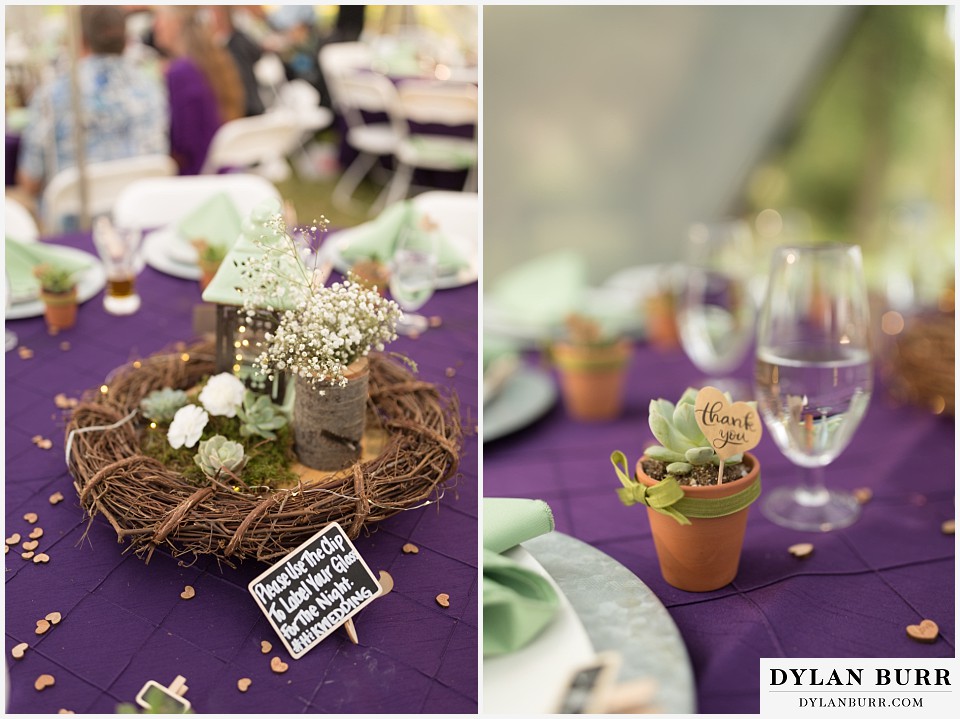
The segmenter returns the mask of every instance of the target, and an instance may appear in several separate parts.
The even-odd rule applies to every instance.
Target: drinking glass
[[[16,334],[8,329],[5,328],[5,352],[8,352],[17,347],[18,343],[18,338]],[[9,309],[11,305],[11,293],[9,279],[5,271],[4,279],[5,308]]]
[[[759,318],[755,380],[759,411],[777,446],[792,463],[804,468],[805,481],[798,487],[779,488],[769,493],[761,508],[766,516],[778,524],[800,530],[826,531],[850,525],[859,515],[859,505],[850,493],[825,488],[823,470],[847,447],[867,408],[872,390],[872,366],[868,333],[869,309],[859,247],[839,244],[779,247],[774,253],[767,292]]]
[[[93,230],[94,243],[105,267],[107,278],[106,290],[104,298],[104,308],[108,313],[116,315],[128,315],[139,311],[141,300],[135,289],[135,280],[138,269],[137,258],[143,232],[137,228],[127,228],[115,227],[107,216],[100,216],[94,221]]]
[[[756,313],[755,303],[750,291],[750,257],[752,242],[749,226],[741,221],[725,221],[711,224],[694,224],[689,230],[687,248],[687,262],[683,269],[685,282],[677,302],[677,321],[682,347],[699,371],[712,376],[702,382],[731,392],[734,396],[742,396],[748,391],[743,384],[723,376],[735,369],[745,358],[752,336]]]
[[[397,333],[406,335],[423,333],[429,325],[428,318],[412,312],[422,307],[433,294],[437,281],[439,246],[439,237],[436,230],[428,227],[424,229],[409,229],[400,233],[390,265],[390,277],[389,284],[391,295],[404,311],[397,325]]]

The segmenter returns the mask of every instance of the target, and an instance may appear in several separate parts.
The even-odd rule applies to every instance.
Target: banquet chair
[[[5,236],[24,243],[37,241],[39,237],[39,229],[36,222],[30,212],[19,202],[8,195],[5,199],[5,208],[4,231]]]
[[[245,173],[231,173],[220,175],[180,176],[144,179],[133,182],[118,195],[113,210],[114,224],[119,227],[143,230],[157,228],[177,223],[209,198],[219,193],[225,193],[243,215],[264,199],[282,200],[280,194],[273,184],[261,176]]]
[[[370,72],[353,72],[340,77],[338,108],[347,126],[345,143],[359,153],[343,173],[332,194],[333,203],[341,208],[351,205],[353,193],[363,179],[374,167],[380,156],[395,154],[401,137],[406,135],[407,129],[398,112],[398,96],[395,86],[384,76]],[[387,120],[369,121],[363,114],[386,115]],[[375,205],[381,204],[379,198]]]
[[[287,82],[286,72],[282,62],[276,54],[271,52],[266,52],[254,65],[254,74],[260,89],[260,95],[265,107],[269,109],[278,103],[280,97],[279,88]]]
[[[318,55],[318,61],[330,94],[330,98],[335,108],[340,102],[339,80],[343,77],[355,73],[359,70],[368,70],[372,63],[373,55],[370,46],[362,42],[342,42],[328,44],[321,48]]]
[[[257,116],[240,118],[226,122],[217,131],[212,140],[200,174],[215,174],[224,168],[249,168],[274,180],[284,179],[289,170],[284,158],[292,152],[300,139],[301,127],[294,113],[284,108]]]
[[[117,196],[131,182],[144,178],[169,176],[177,174],[177,166],[173,159],[166,155],[150,155],[123,159],[88,163],[85,172],[87,187],[87,211],[91,217],[110,212]],[[43,224],[50,233],[64,230],[62,220],[69,215],[79,215],[81,210],[80,172],[76,166],[58,172],[49,182],[43,192],[41,204]]]
[[[478,91],[475,85],[464,83],[421,81],[406,81],[397,89],[397,111],[405,122],[451,126],[474,125],[473,137],[468,138],[432,133],[411,133],[408,126],[395,151],[397,167],[383,204],[388,205],[407,196],[415,168],[449,171],[469,170],[463,189],[474,189],[476,185],[476,169],[478,153],[475,130],[478,118]]]

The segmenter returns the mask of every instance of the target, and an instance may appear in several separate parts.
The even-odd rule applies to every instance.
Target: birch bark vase
[[[361,441],[364,433],[368,390],[369,368],[368,358],[364,357],[351,364],[343,375],[348,379],[346,385],[319,383],[315,385],[300,376],[295,377],[295,396],[293,416],[293,428],[296,454],[302,464],[318,470],[333,471],[345,468],[358,461],[361,455]]]

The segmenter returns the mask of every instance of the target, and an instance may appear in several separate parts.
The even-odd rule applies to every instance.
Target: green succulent
[[[61,266],[47,263],[43,263],[35,268],[33,274],[39,281],[43,290],[46,292],[54,294],[60,294],[68,292],[76,286],[77,282],[74,271]]]
[[[688,387],[676,405],[664,399],[651,400],[649,408],[649,427],[660,444],[652,446],[645,451],[648,457],[667,463],[667,473],[676,476],[688,474],[695,465],[720,464],[720,459],[697,424],[695,413],[695,404],[698,390]],[[734,455],[726,460],[726,464],[735,464],[742,461],[742,453]],[[725,393],[726,398],[731,401],[729,394]]]
[[[168,388],[164,388],[150,393],[143,398],[140,403],[140,408],[143,415],[149,419],[159,422],[170,422],[178,410],[187,404],[188,397],[185,391]]]
[[[281,428],[287,424],[287,419],[278,407],[271,402],[268,396],[260,394],[247,390],[244,396],[242,407],[238,409],[237,415],[241,422],[240,432],[242,436],[247,437],[256,435],[268,439],[277,439],[274,431]]]
[[[246,462],[242,445],[228,439],[222,435],[217,435],[199,443],[198,451],[194,458],[194,462],[198,465],[206,476],[213,478],[223,469],[235,473],[240,471]]]

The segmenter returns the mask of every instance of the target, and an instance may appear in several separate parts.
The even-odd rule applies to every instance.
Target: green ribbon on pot
[[[680,525],[690,524],[689,518],[716,518],[735,513],[749,506],[759,497],[761,491],[760,478],[742,491],[725,497],[712,499],[687,497],[674,477],[669,476],[659,482],[654,487],[649,487],[630,478],[626,456],[621,451],[614,451],[611,455],[611,461],[623,487],[617,490],[620,499],[626,506],[641,503],[660,513],[673,517]]]

